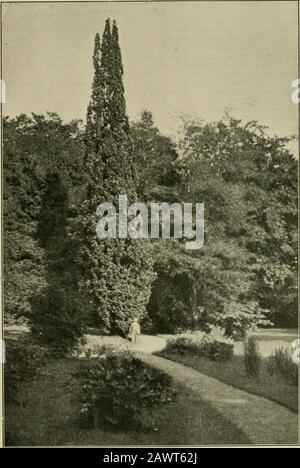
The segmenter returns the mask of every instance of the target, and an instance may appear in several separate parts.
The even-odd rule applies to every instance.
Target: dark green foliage
[[[99,35],[96,35],[93,59],[94,65],[94,76],[91,100],[88,107],[85,143],[86,143],[86,164],[85,168],[88,173],[88,188],[89,202],[93,209],[94,216],[97,205],[104,201],[109,202],[117,202],[119,194],[126,193],[129,199],[135,198],[135,178],[132,156],[132,145],[130,140],[128,118],[126,114],[126,110],[122,77],[123,72],[120,51],[118,43],[118,35],[115,23],[111,32],[110,20],[107,19],[101,45]]]
[[[53,284],[49,284],[33,301],[33,309],[32,316],[29,320],[31,330],[34,340],[42,345],[47,346],[52,355],[59,356],[63,356],[74,348],[79,341],[81,343],[84,330],[84,312],[79,301],[75,302],[78,295],[78,290],[70,288],[64,291],[63,285],[57,286]]]
[[[157,244],[155,249],[156,261],[154,266],[157,274],[157,278],[153,283],[149,303],[147,307],[148,315],[146,325],[149,323],[151,333],[178,333],[183,332],[187,329],[193,329],[193,317],[191,313],[191,283],[184,267],[184,263],[176,255],[176,250],[171,248],[167,249],[167,245],[163,245],[163,240],[159,245]]]
[[[176,201],[205,202],[205,232],[204,247],[199,251],[187,252],[180,241],[160,243],[157,252],[155,266],[158,277],[153,286],[148,308],[149,324],[154,332],[174,333],[183,330],[207,329],[208,324],[221,325],[229,336],[242,339],[246,331],[257,326],[267,326],[273,323],[283,326],[297,325],[297,163],[286,148],[289,139],[271,138],[257,123],[251,122],[245,125],[229,116],[217,122],[207,123],[195,120],[186,122],[179,148],[180,158],[174,163],[179,180],[168,195],[157,183],[158,192],[164,201]],[[147,146],[146,141],[143,149],[146,154]]]
[[[145,110],[142,113],[140,121],[136,122],[131,125],[131,133],[133,145],[133,156],[137,174],[137,193],[140,200],[152,201],[157,199],[160,203],[165,200],[169,201],[172,196],[176,198],[176,186],[179,181],[179,173],[177,169],[177,163],[178,155],[176,147],[171,139],[161,134],[158,129],[154,124],[151,112]]]
[[[44,349],[26,340],[20,340],[16,341],[12,340],[7,340],[6,345],[6,360],[4,368],[5,396],[6,403],[14,402],[23,405],[24,393],[25,386],[29,381],[34,385],[33,381],[35,377],[40,376],[43,369],[46,363],[46,353]]]
[[[55,114],[50,113],[45,116],[34,114],[30,117],[20,115],[13,119],[3,118],[4,156],[3,166],[4,178],[4,238],[5,316],[5,321],[22,320],[32,316],[32,299],[40,294],[47,286],[45,249],[41,244],[38,232],[38,226],[43,224],[43,219],[50,216],[44,203],[46,190],[49,190],[48,181],[50,174],[59,174],[69,197],[71,215],[82,196],[82,174],[81,169],[82,151],[82,139],[77,121],[66,124]]]
[[[208,331],[210,325],[217,325],[224,328],[227,336],[241,338],[246,330],[256,325],[267,325],[268,323],[258,306],[254,301],[247,300],[247,289],[252,284],[249,277],[242,267],[248,261],[242,256],[244,252],[235,245],[223,245],[217,241],[215,245],[206,245],[199,251],[188,252],[179,243],[169,242],[156,244],[156,260],[155,267],[158,277],[153,286],[148,308],[149,316],[152,322],[152,332],[176,333],[188,330],[199,330]],[[228,260],[228,266],[224,267],[226,256]]]
[[[211,338],[207,335],[203,335],[200,339],[196,339],[190,338],[186,335],[169,340],[164,350],[164,353],[169,354],[190,355],[194,355],[208,358],[212,360],[219,361],[225,361],[230,360],[233,356],[233,344]]]
[[[87,424],[93,424],[95,428],[106,422],[114,425],[127,427],[134,420],[150,412],[155,408],[168,403],[174,399],[175,395],[172,389],[172,379],[160,370],[151,367],[129,353],[106,348],[99,349],[99,357],[82,361],[79,367],[73,375],[74,379],[72,385],[73,399],[77,409],[80,423]]]
[[[244,125],[239,121],[228,116],[221,121],[210,123],[191,121],[186,123],[181,145],[184,156],[184,170],[186,183],[181,186],[196,201],[203,200],[205,204],[206,246],[209,255],[217,256],[222,262],[222,269],[238,274],[236,282],[232,275],[230,296],[226,300],[226,308],[232,316],[232,310],[242,309],[251,301],[257,304],[256,311],[269,311],[268,317],[278,325],[287,326],[296,325],[297,319],[297,162],[287,149],[289,138],[270,137],[263,127],[254,122],[249,122]]]
[[[42,183],[36,173],[36,169],[38,162],[36,157],[32,157],[38,143],[34,141],[35,126],[31,118],[21,115],[13,119],[3,118],[3,148],[4,152],[3,169],[4,200],[4,265],[5,321],[19,320],[30,312],[30,298],[32,294],[44,285],[45,281],[43,275],[43,251],[38,245],[34,237],[36,225],[36,218],[39,208]]]
[[[83,335],[85,316],[78,289],[78,277],[75,260],[78,245],[75,240],[70,236],[69,217],[70,206],[68,194],[59,174],[49,174],[46,185],[37,232],[40,244],[45,249],[45,257],[47,286],[32,300],[32,313],[30,317],[31,332],[34,338],[43,345],[47,345],[55,355],[63,355],[71,350]]]
[[[261,367],[262,362],[258,347],[257,341],[254,337],[250,337],[246,339],[244,346],[244,361],[245,369],[247,376],[252,377],[258,377],[260,373]]]
[[[267,363],[267,369],[270,375],[280,376],[284,378],[289,384],[296,386],[298,385],[298,365],[292,360],[290,350],[280,348],[275,350],[275,352],[268,358]]]
[[[200,346],[193,342],[188,338],[186,337],[179,337],[172,339],[168,340],[166,347],[164,348],[164,352],[170,354],[177,354],[181,355],[194,354],[198,354],[199,347]]]
[[[132,146],[126,109],[122,78],[123,70],[116,23],[112,27],[107,19],[101,45],[99,35],[96,36],[94,54],[94,76],[91,100],[87,112],[85,169],[87,176],[87,199],[80,207],[76,228],[76,235],[80,244],[78,263],[78,268],[81,277],[80,284],[82,295],[85,299],[86,308],[95,324],[107,333],[125,335],[128,331],[130,321],[134,317],[142,318],[146,312],[145,307],[149,299],[151,283],[154,277],[152,269],[152,258],[150,245],[146,240],[118,239],[97,239],[95,230],[97,221],[96,208],[102,201],[117,204],[119,195],[126,194],[130,203],[136,200],[136,175],[133,161]]]
[[[233,344],[225,343],[223,342],[213,341],[210,343],[206,343],[203,347],[203,357],[207,357],[213,360],[220,361],[226,361],[230,360],[233,356],[233,351],[234,347]]]

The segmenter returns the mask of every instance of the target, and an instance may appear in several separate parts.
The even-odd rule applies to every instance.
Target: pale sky
[[[95,32],[102,34],[106,17],[117,20],[125,74],[124,79],[128,114],[131,119],[137,119],[143,108],[152,111],[156,125],[166,134],[175,135],[180,125],[180,115],[192,114],[209,121],[219,119],[229,107],[233,116],[246,121],[255,120],[270,127],[270,133],[282,136],[298,133],[297,106],[291,102],[292,83],[297,77],[297,2],[288,1],[186,2],[146,3],[75,3],[3,4],[3,77],[6,83],[6,102],[2,112],[11,116],[21,113],[55,111],[66,120],[77,118],[85,119],[86,108],[89,100],[92,77],[92,55]]]

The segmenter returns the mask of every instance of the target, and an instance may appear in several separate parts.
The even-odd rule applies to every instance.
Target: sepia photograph
[[[298,178],[300,85],[299,72],[299,2],[295,0],[125,1],[47,1],[1,2],[1,262],[2,330],[0,353],[2,368],[2,447],[110,447],[101,461],[136,465],[141,458],[133,447],[150,447],[146,462],[198,464],[196,447],[299,447],[298,420],[300,341],[298,323]],[[114,452],[114,447],[132,447],[132,451]],[[154,447],[170,448],[160,453]]]

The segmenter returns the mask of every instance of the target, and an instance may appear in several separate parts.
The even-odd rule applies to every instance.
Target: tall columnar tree
[[[117,26],[115,22],[112,27],[107,19],[101,45],[99,35],[96,35],[93,59],[94,67],[94,74],[91,99],[87,113],[85,166],[87,171],[87,197],[80,210],[77,234],[81,236],[81,246],[79,254],[79,268],[81,275],[81,289],[85,304],[98,325],[108,332],[124,334],[128,329],[128,324],[132,317],[143,317],[150,294],[151,284],[153,280],[152,257],[149,243],[145,240],[119,239],[98,239],[96,235],[96,207],[103,202],[118,203],[119,195],[126,194],[130,203],[136,199],[136,179],[125,99],[122,77],[123,71]]]

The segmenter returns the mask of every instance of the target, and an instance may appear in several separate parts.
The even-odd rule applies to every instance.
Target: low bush
[[[266,363],[268,372],[272,375],[279,375],[285,379],[289,383],[296,386],[298,385],[298,365],[292,360],[291,353],[286,349],[280,348],[275,350],[275,352],[268,358]]]
[[[114,350],[106,347],[98,350],[98,356],[94,358],[84,359],[74,373],[71,388],[73,401],[80,424],[88,426],[93,424],[96,429],[103,422],[119,426],[127,426],[132,422],[138,420],[140,416],[150,412],[155,408],[173,401],[175,394],[172,388],[172,378],[161,371],[146,364],[127,351]]]
[[[211,341],[213,342],[208,342],[203,345],[203,356],[218,361],[227,361],[233,358],[233,344],[216,341]]]
[[[252,377],[258,377],[261,369],[262,360],[259,351],[257,342],[254,337],[249,337],[244,344],[244,361],[245,369],[247,376]]]
[[[164,350],[164,353],[184,355],[196,355],[214,360],[222,361],[226,361],[232,358],[234,346],[232,340],[226,338],[221,329],[213,328],[210,333],[198,332],[182,334],[175,338],[168,340],[167,344]]]
[[[192,341],[189,337],[181,336],[176,337],[178,338],[173,338],[168,340],[165,349],[164,347],[164,352],[172,354],[186,355],[189,354],[198,354],[198,350],[199,346]]]
[[[6,360],[4,368],[5,388],[5,397],[6,403],[13,402],[17,403],[23,406],[24,396],[24,389],[26,384],[37,376],[41,374],[46,362],[46,354],[44,349],[26,340],[20,340],[16,341],[12,340],[7,340],[6,345],[5,356]]]

